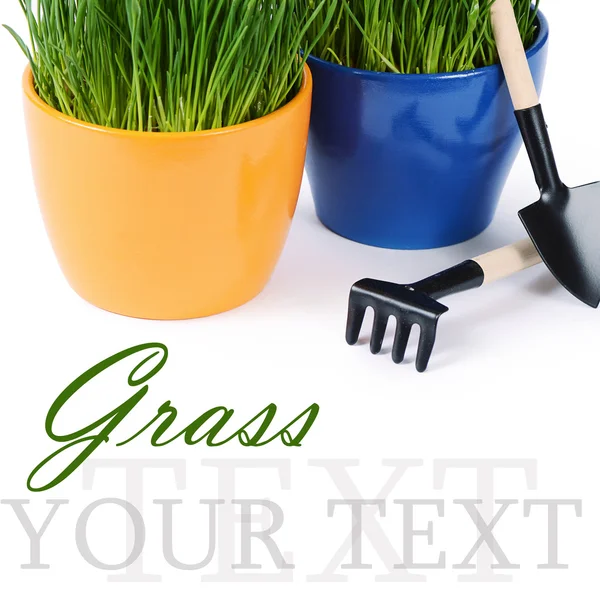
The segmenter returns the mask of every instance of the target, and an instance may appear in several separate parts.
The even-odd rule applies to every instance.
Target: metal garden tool
[[[445,296],[478,288],[541,263],[541,259],[531,241],[527,239],[511,246],[506,247],[465,262],[414,284],[404,285],[370,279],[364,279],[353,286],[350,296],[346,340],[351,345],[355,345],[358,341],[367,308],[372,307],[375,313],[371,342],[371,352],[376,355],[381,351],[389,319],[394,316],[396,322],[396,332],[391,356],[396,364],[403,362],[412,328],[417,324],[420,329],[420,337],[415,368],[420,372],[426,371],[435,344],[438,319],[450,309],[437,301]]]
[[[568,188],[560,179],[542,110],[526,57],[512,5],[510,0],[496,0],[492,8],[492,20],[496,41],[513,102],[516,115],[541,194],[541,200],[520,211],[519,215],[541,257],[558,281],[578,299],[596,309],[600,303],[600,182],[576,188]]]

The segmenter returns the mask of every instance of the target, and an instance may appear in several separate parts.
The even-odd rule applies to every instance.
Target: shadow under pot
[[[100,308],[123,315],[151,319],[184,319],[208,316],[240,306],[260,293],[270,278],[285,243],[298,200],[306,155],[313,80],[307,67],[301,92],[286,105],[268,116],[237,126],[194,133],[145,133],[97,127],[68,117],[45,104],[36,93],[30,68],[24,75],[25,112],[33,172],[40,205],[48,234],[66,280],[81,297]]]
[[[447,246],[466,241],[484,231],[492,221],[503,189],[521,145],[521,139],[504,75],[499,65],[464,72],[429,75],[405,75],[356,70],[311,57],[308,61],[314,78],[313,108],[310,128],[307,169],[318,216],[323,224],[337,234],[363,244],[394,249],[423,249]],[[543,83],[548,47],[548,23],[539,12],[537,38],[526,54],[539,92]]]

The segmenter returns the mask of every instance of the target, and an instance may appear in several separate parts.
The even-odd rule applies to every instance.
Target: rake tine
[[[351,298],[349,308],[346,335],[346,340],[349,345],[354,345],[358,342],[366,311],[366,306],[356,306]]]
[[[433,324],[422,326],[417,355],[416,368],[419,373],[422,373],[426,371],[435,345],[437,329],[437,321]]]
[[[373,327],[370,345],[371,354],[378,354],[381,352],[387,327],[389,319],[388,315],[383,314],[376,312]]]
[[[411,331],[413,326],[411,323],[401,320],[399,320],[397,325],[395,337],[393,346],[392,355],[393,362],[400,365],[405,359],[406,352],[410,337]]]

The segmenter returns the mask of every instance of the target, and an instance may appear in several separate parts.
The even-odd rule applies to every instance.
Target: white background
[[[0,392],[2,400],[0,427],[0,499],[29,499],[31,519],[38,528],[48,512],[47,498],[68,498],[42,540],[42,559],[52,567],[46,571],[21,570],[29,555],[28,539],[9,505],[0,505],[0,596],[24,598],[44,593],[53,598],[124,598],[139,594],[153,600],[174,592],[190,597],[211,594],[249,594],[267,597],[327,597],[334,592],[355,599],[372,590],[381,597],[464,598],[596,597],[600,518],[597,458],[597,410],[600,315],[570,298],[541,266],[485,289],[450,299],[429,373],[418,376],[412,363],[396,367],[388,354],[373,358],[365,345],[350,349],[343,339],[349,285],[366,276],[407,283],[524,236],[516,210],[536,199],[536,190],[525,155],[521,154],[505,191],[498,215],[489,231],[466,244],[438,251],[398,252],[363,247],[330,234],[317,221],[306,184],[287,247],[270,285],[258,299],[234,312],[204,320],[176,323],[144,322],[107,314],[81,301],[64,281],[44,231],[33,188],[22,115],[20,82],[25,60],[7,33],[0,34]],[[166,399],[181,409],[181,428],[210,407],[222,404],[234,409],[240,425],[272,401],[280,407],[282,425],[316,401],[322,414],[300,450],[274,445],[262,449],[185,447],[181,441],[163,449],[151,449],[147,437],[121,449],[113,446],[125,432],[97,451],[96,458],[174,458],[187,460],[187,490],[178,492],[169,472],[149,474],[144,509],[147,527],[146,572],[162,575],[162,584],[108,584],[107,575],[84,562],[75,547],[75,523],[84,506],[101,497],[125,497],[123,476],[116,472],[99,473],[92,491],[83,490],[80,472],[49,494],[31,495],[24,484],[34,466],[58,447],[45,436],[44,419],[53,400],[68,383],[95,363],[127,347],[150,341],[168,345],[170,360],[132,421],[147,422]],[[408,473],[390,496],[386,529],[400,554],[402,550],[399,511],[392,498],[445,498],[447,517],[434,520],[434,546],[418,541],[417,559],[431,562],[445,549],[449,566],[462,560],[476,539],[474,526],[452,499],[478,497],[472,475],[450,474],[444,490],[433,489],[433,461],[439,459],[498,458],[538,460],[537,490],[527,490],[523,473],[510,471],[497,478],[497,497],[522,500],[497,528],[502,547],[512,561],[522,563],[511,584],[461,584],[452,568],[427,573],[427,584],[373,583],[387,569],[365,541],[365,554],[374,570],[348,573],[349,584],[306,584],[307,575],[322,573],[347,534],[350,518],[346,510],[327,518],[327,499],[339,497],[325,470],[307,467],[309,459],[361,459],[353,474],[365,497],[374,497],[390,472],[380,464],[385,459],[422,459],[425,465]],[[197,499],[217,497],[214,469],[200,467],[204,458],[271,458],[291,460],[291,490],[283,492],[274,472],[241,478],[241,497],[270,497],[283,505],[287,521],[277,539],[283,550],[294,552],[294,584],[215,584],[202,581],[202,575],[216,572],[216,563],[202,572],[180,572],[167,565],[161,554],[160,511],[151,503],[154,498],[183,498],[175,541],[180,560],[200,561],[205,544]],[[551,28],[551,49],[543,100],[563,177],[571,185],[600,179],[599,5],[593,0],[542,0]],[[558,572],[539,571],[535,566],[546,561],[544,513],[522,518],[524,498],[582,498],[584,518],[576,519],[571,508],[561,518],[560,557],[571,569]],[[123,519],[119,511],[99,511],[90,525],[90,543],[104,561],[124,559]],[[64,430],[103,414],[98,406],[117,407],[127,390],[122,379],[96,387]],[[17,0],[0,3],[0,22],[23,28]],[[425,510],[418,521],[422,528],[435,515]],[[268,556],[257,546],[257,555],[268,566]]]

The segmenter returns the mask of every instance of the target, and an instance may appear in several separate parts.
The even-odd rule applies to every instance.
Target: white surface
[[[520,498],[521,505],[497,527],[505,552],[523,567],[513,573],[514,584],[465,585],[451,568],[427,573],[427,584],[379,583],[373,591],[381,598],[468,598],[597,597],[597,537],[600,533],[600,493],[597,464],[597,401],[600,315],[571,299],[541,266],[479,291],[450,299],[429,373],[417,375],[412,347],[409,365],[394,366],[388,353],[374,358],[365,346],[349,348],[343,338],[349,285],[364,276],[407,282],[524,237],[515,211],[537,195],[525,154],[520,155],[493,226],[477,239],[456,247],[432,252],[394,252],[359,246],[329,233],[317,222],[306,185],[289,241],[274,278],[263,295],[243,309],[210,319],[178,323],[143,322],[109,315],[86,304],[69,289],[56,264],[39,215],[30,174],[21,108],[20,78],[25,61],[4,32],[0,37],[0,366],[2,400],[0,499],[29,499],[37,528],[47,514],[46,498],[69,498],[43,537],[42,559],[52,565],[49,571],[21,570],[29,555],[28,539],[10,507],[0,504],[0,596],[9,598],[60,597],[164,598],[166,594],[287,596],[324,598],[333,593],[360,598],[386,570],[366,540],[365,553],[374,570],[348,573],[351,584],[305,584],[308,575],[322,572],[349,531],[347,508],[327,519],[327,499],[338,497],[325,472],[307,465],[309,459],[340,458],[361,459],[355,477],[365,496],[373,498],[390,471],[380,465],[383,459],[423,459],[425,464],[400,483],[390,498],[445,498],[447,517],[436,521],[433,549],[418,541],[417,558],[433,560],[446,549],[450,565],[461,561],[476,540],[474,526],[451,500],[478,497],[471,478],[450,474],[444,490],[433,489],[433,460],[478,458],[537,459],[537,490],[527,491],[523,474],[507,472],[497,478],[498,498]],[[148,478],[146,571],[163,576],[162,584],[108,584],[106,574],[86,564],[75,548],[75,522],[83,507],[101,497],[124,497],[123,477],[108,471],[98,475],[93,491],[83,491],[80,472],[49,494],[35,495],[26,491],[25,480],[35,464],[58,447],[45,436],[44,419],[53,400],[70,381],[97,362],[125,348],[152,340],[167,344],[171,358],[139,410],[143,422],[168,398],[180,409],[185,425],[210,407],[223,404],[235,409],[243,423],[272,401],[291,419],[313,402],[321,404],[321,416],[300,450],[273,445],[255,451],[231,444],[216,450],[176,443],[164,449],[150,449],[147,437],[127,447],[102,446],[94,458],[174,458],[187,460],[188,490],[177,492],[172,475],[152,474]],[[166,565],[161,553],[159,512],[152,498],[182,498],[191,524],[179,524],[175,547],[182,560],[198,560],[205,545],[193,532],[198,499],[216,497],[214,474],[199,461],[218,458],[273,458],[291,460],[291,491],[282,491],[274,473],[245,479],[245,497],[270,497],[283,505],[287,520],[278,541],[295,555],[295,584],[217,585],[202,581],[202,575],[216,572],[179,572]],[[563,177],[570,184],[600,179],[599,5],[593,0],[542,0],[551,25],[551,52],[543,100]],[[560,553],[570,570],[549,572],[535,569],[545,560],[544,517],[522,518],[524,498],[583,498],[583,519],[568,512],[561,518]],[[122,521],[98,512],[94,548],[105,560],[122,555]],[[121,404],[125,388],[113,382],[97,389],[82,413],[100,414],[95,403]],[[389,501],[387,531],[401,553],[398,511]],[[0,3],[0,22],[21,23],[16,0]],[[434,515],[425,508],[420,526]]]

